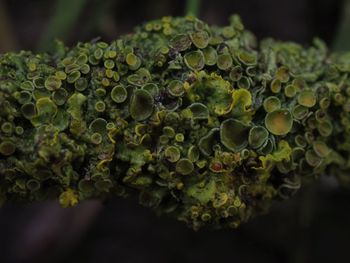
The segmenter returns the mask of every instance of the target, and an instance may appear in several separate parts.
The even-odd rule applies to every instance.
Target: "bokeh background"
[[[333,179],[325,175],[318,183],[306,187],[291,200],[274,204],[270,213],[257,218],[235,230],[202,230],[195,232],[173,219],[157,217],[153,212],[138,205],[136,200],[111,200],[103,204],[98,201],[88,201],[73,208],[63,209],[55,202],[26,205],[7,205],[0,209],[0,262],[31,262],[35,263],[48,262],[100,262],[147,262],[241,262],[298,263],[349,262],[350,228],[350,189],[343,188]],[[332,50],[350,50],[350,0],[344,0],[204,0],[200,1],[166,0],[0,0],[0,53],[29,49],[37,52],[51,51],[54,38],[62,39],[68,46],[80,41],[88,41],[97,37],[110,41],[125,33],[131,32],[133,27],[145,21],[167,15],[180,16],[191,10],[198,13],[200,18],[212,24],[225,25],[229,16],[234,13],[240,14],[247,28],[255,33],[259,39],[267,36],[308,45],[315,36],[323,38]],[[199,6],[189,7],[199,1]]]

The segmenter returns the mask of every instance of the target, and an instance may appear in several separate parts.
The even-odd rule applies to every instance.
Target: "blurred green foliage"
[[[350,49],[350,0],[344,0],[344,4],[343,5],[341,18],[336,33],[332,46],[334,51],[349,51]]]
[[[51,17],[47,24],[47,29],[42,35],[38,45],[39,50],[46,51],[51,49],[55,39],[64,39],[68,35],[72,28],[79,18],[83,8],[86,3],[86,0],[57,0],[55,4],[54,11],[51,16]]]

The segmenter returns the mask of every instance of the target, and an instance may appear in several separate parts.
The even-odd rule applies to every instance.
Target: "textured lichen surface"
[[[157,213],[170,215],[197,229],[206,225],[217,227],[236,227],[253,216],[267,210],[273,200],[290,198],[303,183],[317,179],[322,174],[332,175],[348,181],[350,142],[350,54],[331,54],[322,42],[316,39],[312,46],[306,48],[294,43],[266,39],[258,45],[253,35],[245,29],[238,16],[232,16],[229,25],[224,27],[210,26],[194,17],[178,18],[165,17],[139,26],[133,34],[126,35],[109,44],[98,41],[78,44],[71,49],[60,44],[54,54],[34,54],[30,52],[0,54],[0,203],[23,201],[38,201],[55,198],[65,207],[74,205],[85,199],[97,198],[104,199],[116,196],[138,196],[140,204],[153,208]]]

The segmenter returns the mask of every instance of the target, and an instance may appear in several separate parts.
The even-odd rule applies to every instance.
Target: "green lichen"
[[[297,44],[266,39],[258,43],[250,32],[245,30],[238,16],[232,16],[229,25],[222,27],[213,27],[193,17],[177,18],[165,17],[137,27],[134,33],[119,38],[111,43],[97,42],[79,43],[71,49],[63,46],[53,54],[36,54],[25,52],[0,54],[0,203],[23,201],[38,201],[55,198],[65,207],[74,205],[86,199],[97,198],[102,200],[116,196],[137,196],[141,204],[185,222],[195,229],[205,226],[220,227],[234,227],[267,210],[274,200],[290,198],[305,182],[309,182],[323,174],[335,175],[342,182],[350,182],[350,64],[349,55],[330,53],[320,40],[316,39],[310,47],[303,47]]]

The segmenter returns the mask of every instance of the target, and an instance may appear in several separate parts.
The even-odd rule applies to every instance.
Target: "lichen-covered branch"
[[[253,216],[267,210],[273,200],[289,198],[306,182],[315,180],[322,174],[332,175],[349,182],[350,122],[350,54],[331,54],[320,40],[316,39],[311,47],[305,48],[297,44],[266,39],[258,45],[253,35],[244,28],[238,16],[232,16],[229,25],[224,27],[210,26],[194,17],[178,18],[165,17],[139,26],[133,34],[123,36],[109,44],[102,42],[79,43],[71,49],[59,44],[55,54],[34,54],[30,52],[9,53],[0,55],[0,198],[2,203],[36,201],[58,198],[63,207],[72,206],[85,199],[104,199],[116,196],[138,196],[140,204],[153,208],[158,213],[172,216],[197,229],[206,225],[217,227],[236,227]]]

